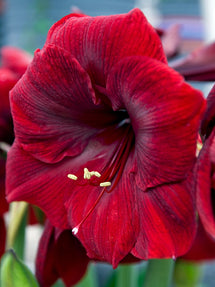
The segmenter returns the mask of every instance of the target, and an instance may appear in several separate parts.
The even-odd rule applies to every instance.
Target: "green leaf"
[[[1,262],[0,279],[0,286],[3,287],[39,287],[39,286],[33,274],[32,273],[25,264],[20,261],[16,256],[13,250],[9,250],[9,251],[5,253],[3,257]]]

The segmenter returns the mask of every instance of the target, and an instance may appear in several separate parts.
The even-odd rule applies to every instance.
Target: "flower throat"
[[[98,197],[93,205],[86,214],[78,225],[75,226],[72,230],[73,233],[76,234],[78,233],[80,227],[85,221],[93,211],[98,203],[105,192],[111,193],[118,183],[120,179],[126,163],[128,157],[134,143],[134,135],[131,124],[128,124],[123,135],[119,145],[115,149],[112,157],[105,166],[102,171],[90,171],[86,168],[84,168],[83,178],[79,178],[73,174],[68,174],[67,177],[75,181],[80,185],[84,185],[89,184],[95,186],[99,186],[102,188],[100,193]]]

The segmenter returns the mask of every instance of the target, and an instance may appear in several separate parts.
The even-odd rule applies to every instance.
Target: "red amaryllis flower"
[[[215,42],[213,42],[213,43],[205,45],[195,50],[189,54],[185,57],[175,61],[175,62],[171,63],[171,67],[178,71],[178,72],[184,76],[186,80],[199,81],[214,81],[215,79]]]
[[[13,72],[16,76],[18,80],[24,73],[25,72],[28,65],[31,61],[32,59],[32,55],[23,50],[16,47],[9,46],[5,46],[1,48],[1,53],[0,51],[1,57],[1,62],[2,68],[6,68]]]
[[[200,92],[185,83],[180,75],[167,66],[158,35],[139,10],[135,9],[128,14],[102,17],[78,17],[68,15],[54,25],[49,32],[46,44],[42,50],[37,50],[33,61],[25,74],[11,93],[11,103],[14,122],[16,139],[8,157],[7,166],[7,196],[9,201],[22,200],[35,204],[43,209],[54,226],[63,229],[71,228],[87,251],[88,257],[112,263],[114,267],[129,253],[139,258],[163,258],[182,255],[190,247],[195,231],[195,212],[194,193],[191,186],[192,180],[190,174],[195,160],[196,142],[199,119],[204,109],[205,102]]]
[[[57,279],[61,278],[64,282],[66,286],[71,286],[77,283],[84,275],[88,265],[89,259],[86,254],[85,250],[79,241],[75,238],[70,230],[66,230],[62,231],[52,226],[47,220],[43,234],[40,240],[36,261],[36,275],[38,280],[41,287],[47,287],[52,286]]]
[[[215,259],[215,241],[209,235],[205,230],[201,222],[201,220],[199,220],[199,222],[196,237],[193,244],[191,248],[186,254],[181,257],[181,259],[192,261],[202,261]]]
[[[197,205],[199,214],[205,229],[215,240],[215,216],[214,218],[215,210],[215,85],[209,95],[207,99],[207,108],[204,117],[202,121],[201,129],[201,133],[203,138],[203,146],[198,158],[197,167]]]

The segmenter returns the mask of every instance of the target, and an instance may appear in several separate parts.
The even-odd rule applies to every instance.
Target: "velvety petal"
[[[54,265],[55,255],[54,257],[55,245],[55,228],[47,221],[46,225],[45,226],[44,231],[40,240],[37,252],[36,263],[36,276],[41,286],[46,287],[51,286],[59,277]]]
[[[139,55],[145,55],[166,62],[165,56],[158,36],[155,30],[148,22],[142,12],[138,9],[135,9],[126,14],[94,17],[76,17],[72,14],[65,17],[53,25],[48,34],[46,43],[52,43],[61,47],[69,51],[78,61],[81,65],[89,74],[94,84],[100,86],[105,87],[105,80],[113,65],[126,56]]]
[[[171,62],[171,67],[178,71],[178,72],[184,76],[186,80],[201,81],[214,81],[215,79],[215,42],[208,44],[201,47],[195,50],[187,56],[172,63]]]
[[[8,211],[8,203],[5,198],[5,170],[6,160],[2,159],[0,159],[0,216],[6,212]]]
[[[184,260],[195,261],[203,261],[211,259],[214,260],[215,258],[215,240],[214,240],[206,233],[201,221],[199,221],[197,233],[196,237],[193,244],[192,245],[191,249],[183,256],[180,258]]]
[[[25,201],[38,206],[46,213],[57,226],[61,226],[63,228],[69,228],[67,222],[66,211],[65,211],[63,198],[64,196],[63,192],[67,183],[65,180],[63,182],[60,175],[66,178],[68,172],[64,171],[64,165],[60,166],[57,165],[57,175],[55,172],[54,166],[50,166],[42,163],[31,156],[14,143],[8,154],[7,161],[6,185],[7,199],[9,202],[14,201]],[[17,173],[13,173],[15,169]]]
[[[146,192],[143,192],[137,188],[136,193],[138,194],[137,199],[138,213],[140,217],[140,231],[135,246],[131,252],[135,256],[143,259],[162,258],[175,258],[185,253],[190,247],[193,241],[195,235],[196,227],[195,199],[194,194],[193,181],[192,177],[188,177],[184,182],[159,186]]]
[[[6,234],[6,230],[5,226],[4,219],[1,215],[0,218],[0,259],[3,254],[4,254],[5,250]]]
[[[136,174],[136,184],[143,190],[168,182],[179,181],[185,179],[187,173],[193,166],[195,158],[197,133],[200,119],[205,107],[205,101],[200,92],[184,82],[182,77],[168,66],[157,61],[146,57],[131,57],[123,60],[113,69],[109,76],[107,83],[107,90],[113,106],[114,110],[125,108],[127,110],[135,136],[135,161],[130,171]]]
[[[7,199],[9,202],[14,201],[25,201],[38,206],[46,213],[53,225],[63,228],[69,228],[67,221],[67,212],[64,206],[64,204],[78,186],[71,180],[67,178],[67,174],[72,173],[76,174],[78,177],[83,178],[84,170],[85,167],[91,168],[91,170],[98,170],[100,173],[106,165],[107,165],[114,153],[124,132],[124,129],[115,130],[111,128],[96,138],[93,139],[79,156],[75,157],[67,157],[55,164],[47,164],[36,159],[27,152],[25,151],[15,142],[8,154],[7,163],[6,184],[7,182]],[[89,190],[93,187],[89,186]]]
[[[212,131],[215,126],[215,86],[213,86],[213,87],[209,94],[207,98],[207,107],[202,120],[201,125],[201,135],[205,138],[203,139],[208,138],[208,137]]]
[[[65,285],[69,287],[77,283],[83,276],[86,270],[89,260],[84,249],[81,245],[79,241],[73,236],[71,231],[69,230],[62,231],[60,235],[56,239],[55,235],[56,231],[54,227],[47,221],[44,232],[41,238],[38,250],[36,262],[36,275],[40,284],[40,286],[45,287],[53,286],[52,285],[59,277],[64,281]]]
[[[0,52],[1,54],[1,64],[3,68],[6,68],[10,70],[16,74],[17,79],[21,77],[23,75],[32,59],[32,55],[21,49],[15,47],[9,46],[5,46],[3,47],[2,47]]]
[[[1,101],[0,106],[0,141],[5,142],[11,144],[13,141],[14,137],[13,130],[12,119],[10,111],[9,98],[9,92],[17,82],[17,78],[15,74],[11,71],[8,69],[4,68],[0,68],[0,97]]]
[[[11,107],[14,120],[15,132],[17,141],[21,144],[22,148],[34,155],[36,158],[49,163],[57,162],[67,156],[75,156],[81,153],[86,146],[90,138],[104,128],[115,122],[118,118],[117,113],[113,113],[111,109],[102,104],[96,104],[97,100],[89,77],[77,61],[66,51],[53,45],[41,51],[37,51],[33,61],[28,70],[20,82],[16,85],[11,94]]]
[[[198,158],[196,175],[197,173],[197,206],[200,217],[205,229],[211,236],[215,238],[215,128],[209,137],[205,142],[201,151]]]
[[[87,251],[87,255],[91,258],[94,258],[111,263],[115,269],[118,264],[130,251],[135,244],[137,235],[139,232],[139,218],[138,211],[136,208],[136,203],[138,199],[133,187],[134,183],[129,177],[128,172],[123,172],[122,176],[113,191],[109,193],[105,191],[98,203],[96,204],[97,200],[102,192],[102,187],[93,187],[85,186],[75,187],[66,205],[68,209],[68,219],[70,220],[71,226],[76,227],[87,215],[86,219],[80,227],[77,236]],[[94,170],[95,164],[91,166],[92,163],[88,163],[89,170]],[[130,164],[129,158],[125,167],[125,171]],[[92,208],[92,212],[88,217],[87,214]]]

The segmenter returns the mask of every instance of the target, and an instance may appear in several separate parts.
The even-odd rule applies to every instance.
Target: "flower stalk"
[[[170,259],[151,259],[153,260],[149,260],[146,272],[146,274],[143,287],[157,287],[155,286],[164,287],[169,287],[171,283],[173,274],[174,266],[174,260]]]
[[[118,287],[122,287],[137,286],[138,272],[138,270],[135,265],[122,265],[118,267],[117,273],[116,286]]]

